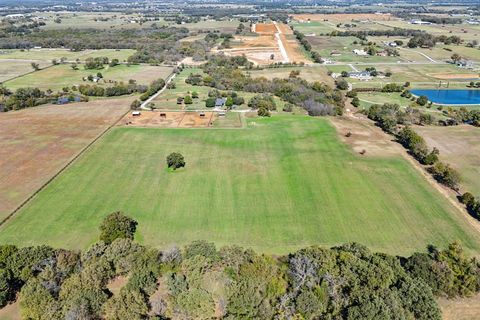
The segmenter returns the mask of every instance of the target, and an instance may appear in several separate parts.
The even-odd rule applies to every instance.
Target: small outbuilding
[[[133,111],[132,114],[132,116],[140,116],[141,114],[141,112],[139,111]]]

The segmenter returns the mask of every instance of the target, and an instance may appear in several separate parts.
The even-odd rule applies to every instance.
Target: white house
[[[354,53],[357,55],[361,56],[365,56],[369,54],[368,53],[362,49],[354,49],[353,52]]]

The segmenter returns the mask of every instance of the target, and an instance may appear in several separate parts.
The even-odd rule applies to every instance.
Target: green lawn
[[[50,89],[55,90],[59,90],[66,86],[70,87],[74,85],[89,84],[95,83],[82,80],[89,75],[96,75],[98,71],[102,74],[105,80],[122,81],[126,83],[130,79],[134,79],[140,84],[148,85],[154,80],[161,78],[166,79],[172,71],[172,67],[164,67],[140,65],[118,65],[111,68],[106,65],[105,68],[97,70],[85,70],[83,65],[79,65],[79,70],[73,70],[69,64],[64,64],[50,67],[15,79],[4,83],[5,86],[10,89],[17,89],[23,87],[37,87],[43,90]],[[100,81],[99,85],[108,85]]]
[[[184,244],[196,239],[206,239],[219,244],[236,244],[267,252],[284,253],[309,244],[332,245],[349,241],[358,241],[378,250],[401,254],[423,249],[428,243],[443,245],[458,238],[469,251],[480,252],[480,238],[441,195],[437,192],[402,158],[380,158],[359,156],[338,140],[336,132],[328,120],[301,116],[275,116],[267,119],[249,118],[247,129],[161,129],[115,128],[65,172],[43,190],[14,218],[0,229],[0,242],[24,245],[44,243],[60,247],[83,248],[98,239],[98,227],[103,217],[115,210],[125,211],[139,222],[138,238],[141,242],[163,247],[173,244]],[[182,152],[186,158],[187,167],[176,172],[169,172],[165,167],[165,156],[174,151]]]

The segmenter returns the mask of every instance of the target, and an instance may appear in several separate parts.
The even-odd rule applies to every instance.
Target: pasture
[[[480,196],[480,140],[479,129],[468,125],[459,125],[461,126],[444,127],[428,126],[416,127],[415,130],[426,140],[429,147],[437,147],[440,151],[440,159],[451,165],[460,172],[463,180],[461,184],[466,190],[471,192],[477,196]]]
[[[111,49],[89,50],[85,50],[76,52],[65,49],[41,49],[19,50],[1,50],[0,52],[0,60],[25,60],[39,62],[49,63],[49,65],[54,58],[59,62],[61,58],[65,58],[69,62],[73,62],[77,59],[83,61],[90,57],[107,57],[110,59],[118,59],[122,62],[127,60],[127,58],[135,53],[135,50],[131,49]]]
[[[132,98],[125,99],[113,99],[64,105],[53,105],[43,106],[0,114],[0,134],[3,138],[0,142],[0,165],[2,169],[0,176],[0,220],[2,220],[12,211],[53,176],[73,157],[83,148],[109,126],[119,119],[129,108]]]
[[[33,71],[33,69],[30,62],[26,61],[22,61],[2,60],[0,58],[0,83],[5,81],[25,74]],[[45,67],[49,64],[43,63],[39,67]]]
[[[334,84],[333,78],[327,74],[328,70],[325,66],[321,66],[315,65],[316,66],[302,67],[291,67],[271,68],[267,68],[260,70],[248,70],[247,73],[253,78],[264,77],[270,80],[276,78],[280,78],[280,79],[289,77],[290,72],[295,71],[300,71],[300,75],[298,77],[302,78],[310,82],[318,81],[326,83],[333,86]]]
[[[95,75],[99,72],[103,74],[104,80],[99,81],[98,85],[107,85],[109,80],[127,83],[131,79],[135,80],[140,84],[148,85],[154,80],[161,78],[165,80],[174,68],[169,67],[165,67],[142,65],[118,65],[110,68],[107,64],[103,69],[85,70],[82,65],[78,65],[79,70],[73,70],[69,64],[55,66],[28,74],[4,83],[5,86],[10,89],[16,89],[24,87],[37,87],[43,90],[51,89],[52,90],[60,90],[64,87],[70,87],[74,85],[91,84],[95,83],[82,80],[89,75]]]
[[[245,129],[164,129],[118,128],[113,129],[40,193],[11,220],[0,228],[0,242],[26,245],[43,243],[70,248],[84,248],[98,238],[98,225],[109,212],[122,210],[139,221],[138,241],[159,247],[186,243],[198,239],[207,239],[220,245],[235,244],[256,249],[262,252],[284,253],[311,244],[331,245],[352,241],[364,243],[373,249],[398,254],[405,254],[424,249],[427,244],[443,245],[458,238],[468,250],[480,250],[480,237],[455,209],[401,156],[360,156],[337,138],[337,132],[327,119],[279,115],[271,118],[250,118]],[[166,169],[165,158],[172,151],[182,152],[186,159],[187,167],[174,172]]]

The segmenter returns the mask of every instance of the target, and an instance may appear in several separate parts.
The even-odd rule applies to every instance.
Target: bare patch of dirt
[[[131,113],[128,114],[117,124],[123,126],[147,127],[182,128],[200,128],[211,127],[217,116],[216,112],[178,112],[148,111],[141,111],[140,116],[135,116]]]
[[[442,311],[442,318],[445,320],[480,320],[480,295],[477,295],[469,298],[449,299],[443,298],[439,298],[438,301],[440,307]]]
[[[119,276],[117,277],[116,277],[107,284],[107,288],[114,296],[119,294],[121,289],[127,284],[128,280],[129,279],[125,276]]]
[[[0,134],[1,138],[0,143],[0,189],[0,220],[4,218],[9,214],[50,179],[85,147],[114,123],[128,110],[133,97],[118,99],[98,100],[85,103],[78,103],[63,105],[54,105],[42,106],[0,114]]]
[[[277,29],[273,23],[267,23],[269,24],[263,23],[256,23],[254,27],[255,32],[261,34],[274,34],[277,30]]]
[[[480,75],[471,73],[472,74],[460,74],[442,73],[433,73],[435,74],[430,74],[428,75],[438,79],[478,79]]]
[[[21,314],[20,310],[19,301],[18,300],[13,303],[9,304],[4,307],[0,309],[0,319],[5,320],[20,320],[21,318]]]

